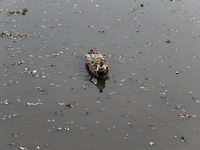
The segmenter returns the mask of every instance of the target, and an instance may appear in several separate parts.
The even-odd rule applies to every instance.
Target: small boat
[[[88,71],[92,76],[93,77],[101,79],[106,79],[110,78],[108,76],[109,70],[108,63],[107,63],[105,58],[99,53],[92,50],[90,50],[86,55],[85,53],[86,57],[86,67]],[[104,75],[96,74],[96,72],[97,66],[102,62],[103,62],[106,68],[105,74]]]

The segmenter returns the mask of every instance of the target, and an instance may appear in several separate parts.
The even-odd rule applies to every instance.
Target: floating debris
[[[65,103],[58,103],[58,105],[62,105],[61,106],[65,105]]]
[[[14,143],[12,142],[7,145],[15,146],[14,145]]]
[[[192,118],[193,116],[193,118],[198,116],[196,115],[186,114],[188,115],[179,114],[178,117],[179,115],[180,119],[185,119]]]
[[[6,37],[12,39],[23,38],[28,36],[26,34],[22,34],[22,33],[14,35],[3,32],[1,33],[1,37]]]
[[[186,137],[182,136],[181,137],[182,141],[184,142],[188,142],[188,139]]]
[[[9,120],[13,118],[19,116],[16,114],[12,114],[14,115],[4,115],[4,118],[3,116],[2,120],[6,120],[9,119]]]
[[[56,131],[69,131],[70,129],[71,128],[66,128],[60,127],[56,129],[58,130]]]
[[[81,114],[85,116],[88,115],[89,113],[90,112],[85,112]]]
[[[22,10],[10,10],[8,11],[10,15],[20,14],[24,15],[29,11],[27,10],[29,9],[25,8]]]
[[[29,150],[27,148],[18,146],[17,147],[21,149],[19,150]]]
[[[54,111],[55,114],[60,115],[64,115],[64,113],[61,109],[60,111]]]
[[[17,66],[23,64],[24,63],[23,59],[22,61],[12,64],[13,66]]]
[[[109,95],[117,94],[121,94],[123,92],[111,92]]]
[[[114,59],[117,60],[119,62],[125,63],[125,58],[121,56],[117,57]]]
[[[30,103],[28,101],[26,106],[31,106],[42,105],[43,103],[38,102],[34,103]]]
[[[156,144],[155,143],[150,141],[149,144],[150,145],[152,146]]]
[[[69,103],[70,104],[66,104],[66,107],[70,108],[74,105],[72,105]]]
[[[40,91],[40,93],[45,93],[43,92],[48,93],[48,90],[46,89],[44,89],[40,87],[34,87],[34,89]],[[36,76],[35,74],[34,76]]]

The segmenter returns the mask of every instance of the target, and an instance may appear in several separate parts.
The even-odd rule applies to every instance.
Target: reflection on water
[[[89,81],[93,84],[98,88],[100,93],[103,93],[103,89],[105,88],[106,81],[105,83],[106,79],[97,79],[97,82],[93,82],[92,80]]]

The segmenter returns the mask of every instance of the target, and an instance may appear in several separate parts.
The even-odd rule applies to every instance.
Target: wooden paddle
[[[92,80],[95,76],[97,74],[95,74],[88,80]]]

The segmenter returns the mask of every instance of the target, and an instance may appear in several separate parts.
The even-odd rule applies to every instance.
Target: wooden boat
[[[86,55],[86,67],[88,71],[92,76],[93,77],[101,79],[105,79],[109,78],[108,76],[109,70],[108,63],[107,63],[105,58],[99,53],[92,50],[90,50]],[[101,77],[98,73],[97,75],[96,72],[97,67],[102,61],[106,67],[106,73],[102,76]]]

